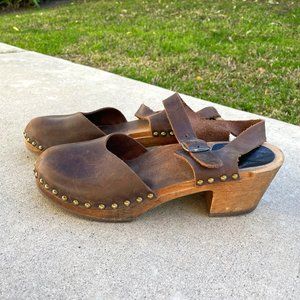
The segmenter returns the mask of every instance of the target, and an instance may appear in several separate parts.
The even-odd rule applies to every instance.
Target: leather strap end
[[[214,107],[210,106],[211,107],[206,107],[202,109],[196,113],[199,117],[207,119],[216,119],[221,117],[221,116],[218,112]]]
[[[150,108],[144,104],[141,104],[141,105],[135,114],[135,116],[139,119],[145,119],[149,116],[155,114],[155,112]]]
[[[190,154],[198,163],[204,167],[211,169],[220,168],[223,166],[223,163],[221,159],[213,153],[211,151],[208,151],[204,152],[190,152]]]

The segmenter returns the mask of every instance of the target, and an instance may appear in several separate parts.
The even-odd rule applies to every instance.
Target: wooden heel
[[[211,191],[206,192],[206,198],[210,217],[211,216],[228,216],[248,213],[255,209],[266,190],[279,169],[277,168],[262,172],[258,169],[250,172],[241,172],[239,181],[233,182],[228,182],[223,185],[221,184],[217,186]]]

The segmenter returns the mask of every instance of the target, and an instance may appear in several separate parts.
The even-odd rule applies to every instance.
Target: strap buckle
[[[211,149],[209,146],[202,143],[198,140],[188,140],[190,141],[181,142],[180,144],[183,149],[188,152],[194,153],[205,152],[210,151]]]

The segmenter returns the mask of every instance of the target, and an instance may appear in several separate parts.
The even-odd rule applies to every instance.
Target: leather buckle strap
[[[194,131],[185,108],[185,104],[179,95],[177,93],[163,101],[166,113],[173,130],[173,132],[179,143],[184,150],[190,154],[193,159],[203,166],[207,168],[218,168],[223,165],[222,161],[213,153],[208,145],[204,140],[198,139]]]
[[[191,140],[180,142],[180,144],[185,151],[193,153],[196,153],[209,151],[211,150],[209,146],[207,145],[203,145],[203,143],[199,143],[199,140],[197,139],[195,140]]]

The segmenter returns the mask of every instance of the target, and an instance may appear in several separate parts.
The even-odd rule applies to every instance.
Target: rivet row
[[[219,177],[220,180],[224,182],[225,181],[228,179],[227,175],[224,174]],[[233,180],[237,180],[239,177],[240,176],[236,173],[235,173],[231,175],[231,177]],[[215,178],[211,177],[207,179],[207,182],[210,183],[210,184],[215,182]],[[204,180],[200,179],[197,180],[197,185],[201,186],[202,185],[204,184]]]
[[[43,146],[38,144],[37,141],[29,137],[27,133],[25,131],[23,134],[26,141],[26,142],[30,144],[34,147],[41,151],[45,149],[44,148]]]
[[[165,137],[169,134],[170,136],[174,136],[174,132],[172,131],[159,131],[161,132],[157,131],[153,131],[153,133],[152,133],[154,137],[158,137],[159,136]]]
[[[42,178],[38,178],[38,172],[34,170],[34,175],[38,180],[41,185],[47,190],[51,189],[50,188],[49,184],[45,183],[45,180]],[[80,203],[78,199],[74,199],[70,202],[74,205],[77,206],[81,204],[85,206],[84,207],[88,209],[92,207],[92,204],[88,202],[82,203]],[[57,195],[59,194],[58,190],[53,188],[51,191],[52,194],[59,197],[63,202],[65,202],[70,199],[65,195],[59,196]],[[131,201],[127,200],[126,199],[123,203],[124,207],[129,207],[132,203]],[[106,204],[100,203],[97,207],[101,210],[103,210],[107,208]],[[144,199],[140,196],[139,196],[134,200],[138,203],[142,203]],[[117,209],[120,205],[116,203],[113,203],[109,206],[113,209]],[[154,194],[152,193],[148,193],[147,196],[148,199],[152,199],[154,198]]]

